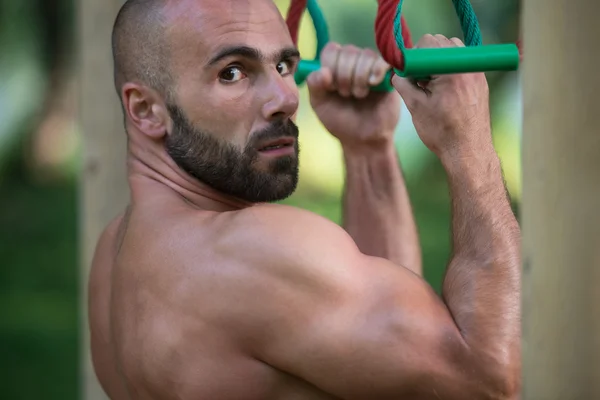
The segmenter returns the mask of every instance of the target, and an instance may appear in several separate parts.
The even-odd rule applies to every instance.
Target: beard
[[[183,111],[177,105],[169,105],[168,109],[173,122],[173,131],[167,137],[165,145],[167,153],[181,169],[199,181],[224,194],[250,202],[272,202],[282,200],[290,196],[296,189],[298,182],[299,161],[298,128],[291,120],[278,120],[262,130],[253,134],[244,149],[240,150],[232,144],[222,140],[207,131],[196,128],[186,117]],[[294,137],[294,155],[282,156],[267,160],[266,168],[263,161],[258,169],[260,143],[270,140]]]

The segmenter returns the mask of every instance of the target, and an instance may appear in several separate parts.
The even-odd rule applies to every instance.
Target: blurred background
[[[0,266],[0,364],[3,390],[2,399],[75,399],[79,398],[78,365],[79,356],[78,283],[79,278],[78,201],[82,138],[78,125],[76,63],[76,0],[3,0],[0,4]],[[397,147],[409,188],[423,247],[426,280],[438,291],[450,250],[450,208],[445,175],[438,161],[422,144],[415,133],[408,112],[404,108],[396,136]],[[339,144],[325,132],[308,105],[306,88],[302,87],[301,109],[298,120],[301,133],[301,181],[297,192],[285,202],[313,211],[340,223],[344,171]],[[520,200],[520,161],[521,97],[518,73],[489,73],[495,145],[502,160],[507,185],[517,212]],[[376,49],[374,38],[375,1],[357,0],[320,0],[333,40]],[[427,32],[463,37],[450,0],[405,1],[405,13],[415,40]],[[480,21],[485,43],[514,42],[518,36],[519,0],[471,0]],[[299,45],[302,54],[314,54],[316,43],[310,17],[303,18]],[[276,0],[284,14],[290,0]]]

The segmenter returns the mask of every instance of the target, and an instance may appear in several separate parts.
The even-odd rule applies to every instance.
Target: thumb
[[[333,79],[333,75],[330,69],[326,67],[323,67],[318,70],[312,73],[308,76],[306,81],[309,91],[310,95],[313,100],[321,98],[328,95],[330,92],[335,90]]]
[[[395,74],[394,74],[392,78],[392,85],[397,91],[403,99],[408,108],[414,104],[419,101],[423,101],[426,97],[426,95],[424,91],[409,80],[409,79],[401,77]]]

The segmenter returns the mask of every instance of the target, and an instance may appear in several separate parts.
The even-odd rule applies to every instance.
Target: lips
[[[280,149],[286,147],[291,147],[295,144],[295,139],[290,137],[288,138],[281,138],[279,139],[266,142],[263,144],[261,146],[258,150],[261,151],[268,151]]]

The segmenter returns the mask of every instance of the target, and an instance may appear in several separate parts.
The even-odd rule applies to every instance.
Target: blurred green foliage
[[[0,271],[0,340],[1,368],[3,380],[2,399],[77,399],[78,372],[76,368],[78,356],[78,313],[76,211],[77,205],[73,181],[50,185],[36,185],[30,181],[13,176],[0,185],[0,259],[3,267]]]
[[[55,146],[74,149],[66,162],[59,163],[58,173],[48,174],[47,167],[31,162],[35,155],[36,131],[47,110],[73,73],[73,3],[69,0],[20,0],[0,3],[0,87],[0,262],[3,267],[0,271],[0,363],[3,380],[2,398],[12,400],[23,399],[68,400],[78,398],[78,305],[77,174],[63,168],[77,159],[77,145],[70,136],[62,136],[62,142]],[[398,145],[421,237],[424,257],[426,279],[439,291],[450,250],[450,207],[444,171],[437,160],[416,140],[408,117],[404,112],[403,127],[399,127]],[[319,155],[306,164],[301,187],[286,203],[311,210],[340,223],[341,159],[319,165]],[[332,40],[375,48],[373,36],[376,1],[352,0],[334,0],[320,0],[329,23]],[[518,175],[518,168],[511,168],[518,156],[518,121],[512,100],[516,95],[514,74],[489,74],[494,109],[498,110],[496,141],[505,144],[505,168]],[[428,32],[460,36],[459,26],[449,0],[405,1],[405,11],[415,39]],[[479,16],[485,42],[509,42],[517,37],[518,13],[517,0],[474,0],[473,4]],[[311,136],[310,110],[302,113],[300,123],[306,132],[308,148],[339,155],[339,147],[323,134]],[[303,24],[300,46],[311,47],[311,27]],[[323,182],[317,182],[318,168],[339,168]],[[301,108],[308,109],[305,92]],[[284,10],[288,0],[277,0]]]

